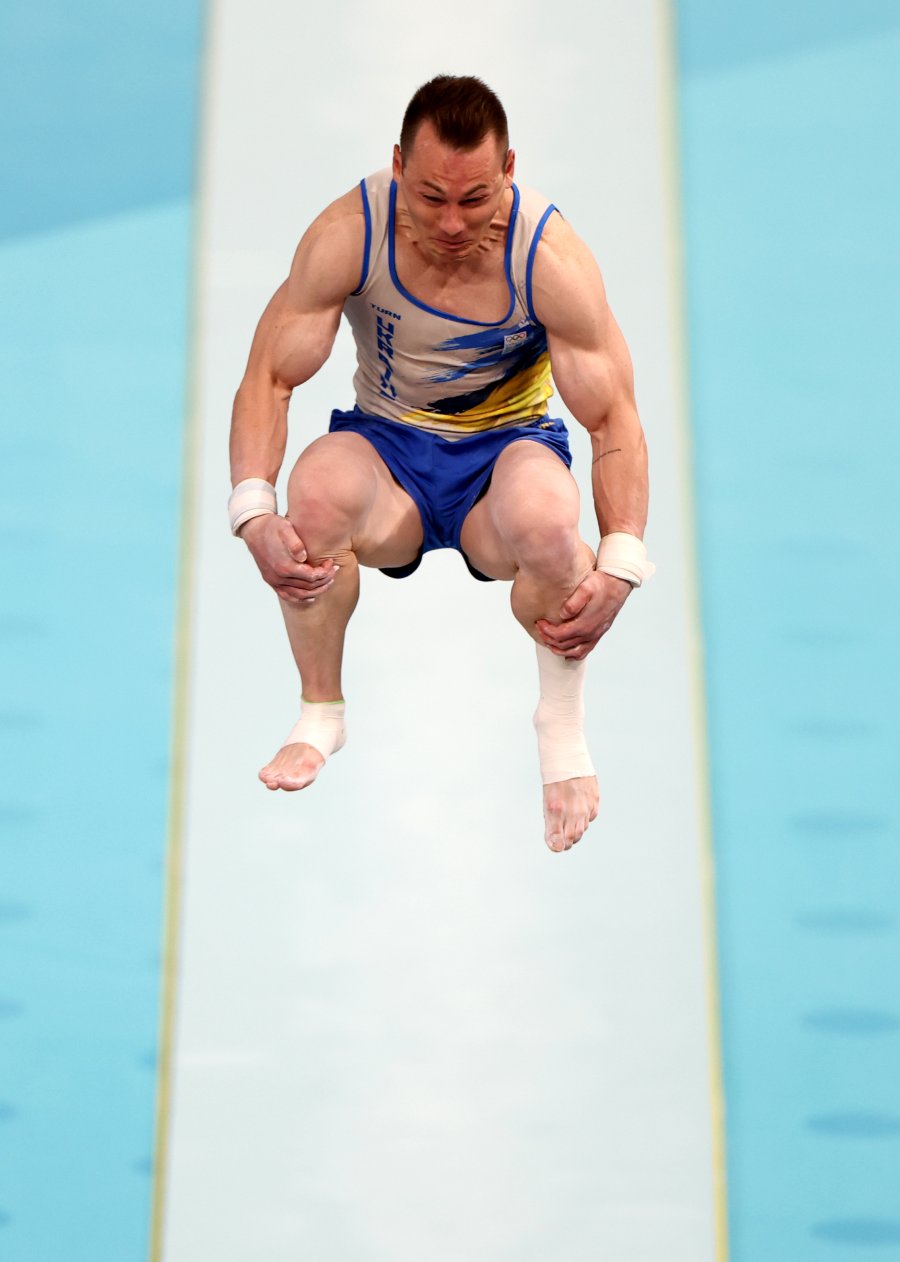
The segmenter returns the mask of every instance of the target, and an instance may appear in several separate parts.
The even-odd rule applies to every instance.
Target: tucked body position
[[[546,197],[516,185],[505,111],[494,93],[476,78],[441,76],[420,87],[408,106],[391,167],[370,176],[323,211],[300,240],[289,275],[262,314],[235,402],[231,433],[231,527],[246,543],[265,581],[277,592],[301,683],[301,718],[259,777],[270,790],[306,789],[346,738],[341,675],[345,631],[359,596],[359,566],[375,567],[398,579],[413,573],[427,550],[458,549],[475,579],[510,581],[512,613],[536,645],[539,697],[534,717],[544,798],[545,840],[554,852],[571,848],[598,813],[598,785],[583,731],[586,660],[631,593],[652,571],[643,543],[648,496],[646,447],[636,408],[630,354],[606,301],[601,273],[589,250]],[[358,347],[354,409],[332,412],[329,432],[306,447],[290,474],[286,515],[278,515],[274,485],[285,454],[290,394],[323,367],[344,314]],[[592,440],[592,491],[600,534],[597,550],[579,536],[579,502],[565,425],[548,417],[552,370],[558,394]]]

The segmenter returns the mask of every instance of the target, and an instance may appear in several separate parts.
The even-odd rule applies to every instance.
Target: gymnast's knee
[[[562,575],[573,575],[591,564],[588,554],[590,550],[580,537],[577,522],[571,522],[562,517],[558,518],[550,517],[541,521],[526,524],[509,539],[510,548],[518,570],[536,579],[559,581]]]
[[[289,480],[287,517],[306,546],[310,559],[337,558],[340,553],[347,558],[353,557],[353,541],[358,536],[372,505],[374,490],[367,469],[354,461],[342,462],[314,444],[299,458]]]

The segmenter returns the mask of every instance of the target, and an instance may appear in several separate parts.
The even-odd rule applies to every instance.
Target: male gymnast
[[[536,643],[540,694],[534,718],[544,794],[545,840],[552,851],[570,850],[597,814],[600,793],[583,732],[585,658],[608,630],[630,592],[654,571],[643,544],[648,492],[646,447],[635,404],[630,355],[606,301],[601,274],[587,247],[545,197],[514,184],[514,161],[503,104],[475,77],[439,76],[417,90],[406,111],[392,167],[367,178],[319,214],[299,243],[290,272],[262,314],[234,406],[230,446],[233,489],[229,504],[232,531],[244,539],[264,579],[277,593],[301,681],[301,718],[259,776],[268,789],[305,789],[346,739],[341,670],[345,629],[358,600],[360,564],[400,578],[413,572],[429,549],[458,549],[475,579],[512,581],[512,613]],[[344,314],[357,342],[356,407],[332,413],[329,432],[305,448],[289,476],[287,515],[278,516],[274,485],[285,454],[290,394],[323,367]],[[593,495],[600,534],[598,553],[579,537],[579,500],[564,423],[547,417],[554,384],[571,413],[591,434]]]

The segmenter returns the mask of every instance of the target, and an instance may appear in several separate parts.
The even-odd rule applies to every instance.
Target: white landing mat
[[[204,134],[199,306],[195,557],[176,1017],[165,1182],[158,1192],[165,1262],[424,1262],[710,1262],[715,1255],[714,1068],[705,917],[702,763],[691,678],[695,628],[678,403],[677,284],[672,260],[664,10],[649,1],[477,8],[337,3],[312,10],[300,3],[213,3]],[[287,269],[300,232],[324,204],[388,161],[405,105],[418,83],[440,72],[481,74],[505,100],[519,161],[517,179],[550,195],[595,250],[636,363],[638,397],[651,448],[653,497],[648,543],[660,569],[590,660],[589,731],[604,798],[601,817],[573,852],[554,856],[544,846],[531,714],[537,697],[533,648],[508,612],[508,586],[475,584],[454,553],[430,554],[415,577],[399,583],[368,572],[348,640],[346,684],[351,740],[305,794],[268,794],[255,777],[295,720],[298,688],[275,600],[225,523],[227,423],[255,323]],[[352,345],[345,330],[331,363],[293,399],[287,468],[305,443],[325,429],[330,408],[351,406]],[[573,433],[578,479],[588,488],[589,443]],[[584,533],[597,535],[587,500]]]

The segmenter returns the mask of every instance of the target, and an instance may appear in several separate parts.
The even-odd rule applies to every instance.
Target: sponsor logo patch
[[[506,354],[522,345],[527,341],[528,335],[527,329],[505,335],[503,346],[503,353]]]

